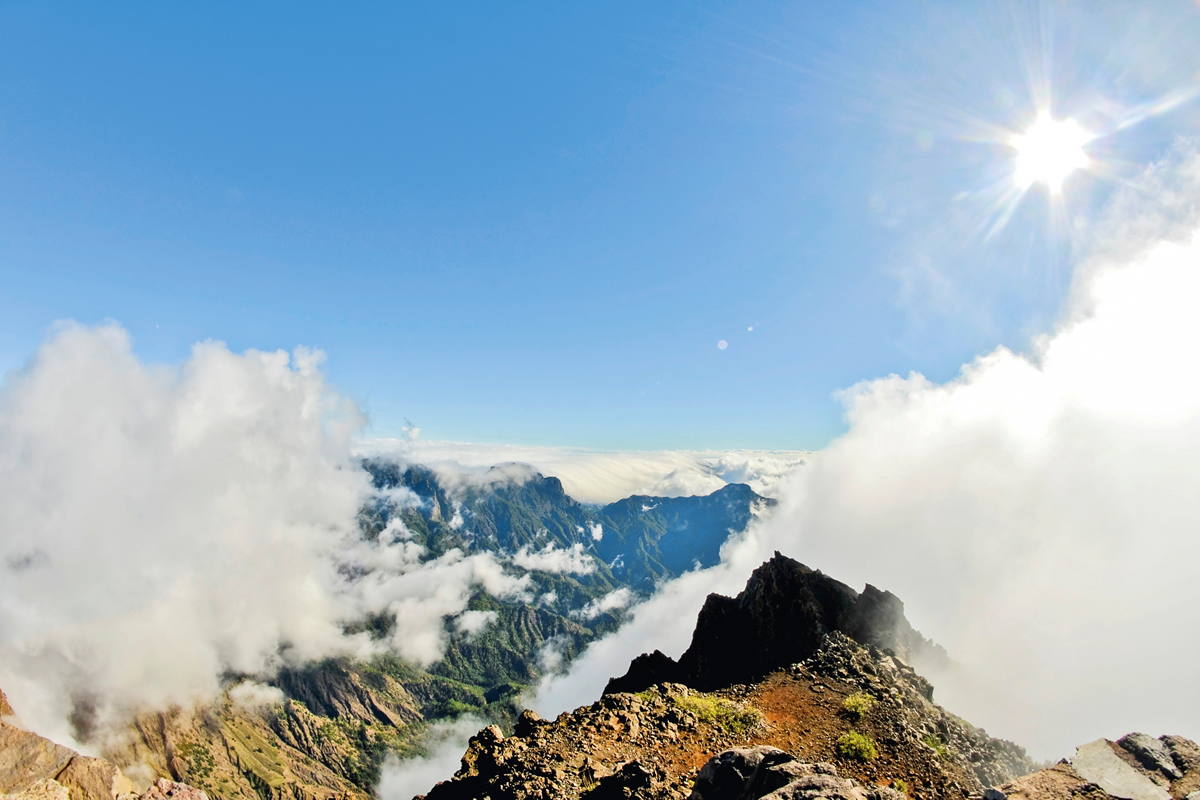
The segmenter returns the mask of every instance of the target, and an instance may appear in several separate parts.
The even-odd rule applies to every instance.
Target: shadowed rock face
[[[776,669],[805,660],[816,652],[827,634],[838,630],[861,644],[874,646],[911,661],[914,656],[945,658],[945,653],[914,630],[904,616],[903,603],[890,593],[868,585],[861,594],[842,583],[776,552],[773,558],[754,571],[745,588],[735,599],[711,593],[699,614],[691,645],[677,662],[658,651],[635,658],[626,675],[609,681],[604,693],[639,691],[662,681],[680,683],[705,691],[741,683],[754,682]]]
[[[810,798],[821,798],[841,800],[904,800],[905,795],[889,787],[863,785],[852,779],[841,778],[835,765],[828,763],[803,763],[790,754],[768,745],[752,748],[733,748],[711,758],[699,772],[688,800],[757,800],[764,797],[773,800],[798,800]]]

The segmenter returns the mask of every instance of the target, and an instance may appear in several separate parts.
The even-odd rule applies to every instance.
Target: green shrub
[[[859,691],[853,693],[846,697],[842,705],[844,711],[852,718],[856,720],[861,720],[870,710],[875,704],[875,698],[863,691]]]
[[[741,705],[725,699],[708,695],[689,695],[685,697],[676,697],[672,699],[676,706],[695,715],[700,721],[709,723],[728,733],[740,735],[754,728],[762,722],[762,713],[752,706]]]
[[[924,740],[924,743],[932,749],[939,758],[944,758],[949,755],[949,751],[945,744],[935,735],[931,735]]]
[[[906,795],[908,794],[908,783],[902,779],[897,778],[892,781],[892,787],[899,792]]]
[[[837,742],[837,751],[841,757],[862,761],[872,761],[878,754],[874,743],[868,736],[854,731],[850,731],[840,737]]]

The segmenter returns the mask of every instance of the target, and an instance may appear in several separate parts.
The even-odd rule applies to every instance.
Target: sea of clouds
[[[584,503],[609,503],[635,495],[670,497],[707,495],[731,483],[745,483],[761,495],[774,497],[782,479],[813,457],[808,451],[715,450],[707,451],[602,451],[577,448],[427,441],[414,435],[404,439],[365,439],[355,444],[355,451],[366,457],[386,457],[428,465],[451,482],[470,475],[481,475],[496,465],[511,462],[530,465],[542,474],[560,478],[568,495]]]

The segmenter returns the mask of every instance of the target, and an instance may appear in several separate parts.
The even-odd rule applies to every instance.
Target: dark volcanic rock
[[[639,691],[659,682],[677,682],[705,691],[731,685],[756,681],[772,671],[804,660],[815,653],[829,632],[841,631],[861,644],[873,646],[911,660],[915,655],[945,658],[944,652],[913,629],[904,616],[902,602],[889,592],[867,585],[861,595],[842,583],[776,552],[773,558],[754,571],[744,590],[735,599],[711,593],[699,614],[691,645],[677,662],[657,651],[635,659],[626,675],[610,680],[604,693]]]
[[[812,797],[901,800],[892,787],[911,787],[914,798],[965,798],[1030,771],[1034,767],[1020,747],[991,737],[929,701],[929,684],[903,661],[872,646],[863,647],[840,632],[832,632],[812,658],[771,674],[760,685],[731,686],[709,695],[680,684],[658,684],[641,693],[610,693],[591,705],[546,721],[529,711],[522,714],[512,735],[504,738],[498,728],[485,729],[473,738],[456,775],[431,789],[426,800],[602,800],[619,797],[646,800],[684,800],[692,791],[699,800]],[[878,754],[866,762],[840,751],[839,738],[851,729],[875,742]],[[851,694],[866,694],[875,700],[868,711],[852,720],[843,703]]]
[[[715,756],[706,763],[697,776],[689,800],[757,800],[764,797],[773,800],[799,800],[803,798],[838,798],[846,800],[901,800],[904,795],[888,787],[864,786],[856,780],[840,778],[836,767],[828,763],[803,763],[791,754],[773,747],[758,747],[750,749],[733,748]]]
[[[625,800],[632,798],[657,795],[665,783],[663,774],[661,770],[643,765],[640,761],[635,760],[627,763],[612,775],[600,779],[597,787],[586,794],[587,800]]]
[[[695,800],[739,800],[752,784],[767,785],[760,778],[765,772],[776,765],[795,761],[794,757],[779,748],[768,746],[759,746],[751,748],[732,748],[713,757],[702,767],[695,780],[691,796]],[[764,794],[784,784],[779,783],[759,793]]]

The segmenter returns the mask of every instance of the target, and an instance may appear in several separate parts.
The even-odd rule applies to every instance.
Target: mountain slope
[[[719,550],[731,535],[743,531],[755,516],[774,505],[774,501],[760,496],[743,484],[731,484],[705,497],[661,498],[634,496],[602,507],[597,514],[603,535],[595,546],[596,553],[612,566],[614,573],[639,590],[651,590],[656,582],[674,577],[697,567],[710,567],[719,562]]]
[[[230,676],[229,690],[210,704],[140,715],[126,734],[104,743],[106,753],[121,766],[192,783],[214,798],[322,800],[364,798],[372,792],[386,755],[419,753],[429,723],[471,712],[510,728],[519,710],[514,701],[554,663],[567,663],[593,639],[615,629],[623,619],[623,603],[634,597],[636,579],[644,590],[685,562],[680,556],[662,561],[661,552],[684,552],[689,531],[697,533],[697,560],[712,563],[729,532],[741,531],[764,501],[743,487],[729,487],[707,498],[674,498],[653,511],[633,512],[642,505],[659,503],[662,498],[633,498],[607,516],[605,509],[581,504],[564,493],[560,482],[518,465],[503,466],[484,476],[441,476],[424,467],[372,461],[364,463],[379,493],[360,512],[361,536],[369,542],[398,531],[420,551],[422,564],[454,553],[491,554],[505,573],[528,581],[528,597],[501,599],[479,589],[467,600],[467,611],[484,624],[471,627],[444,624],[444,656],[423,670],[387,653],[363,662],[343,658],[283,668],[274,676]],[[652,560],[629,559],[636,569],[613,571],[598,550],[597,530],[617,544],[644,542]],[[395,612],[387,611],[349,624],[348,631],[366,633],[383,645],[396,630]]]
[[[1021,747],[989,736],[932,702],[933,689],[894,649],[884,650],[877,643],[892,644],[909,652],[933,647],[906,623],[899,599],[878,589],[859,594],[839,582],[778,554],[754,573],[737,599],[711,595],[699,616],[691,647],[678,663],[660,654],[651,666],[672,679],[663,682],[634,665],[624,679],[614,679],[598,702],[546,723],[525,711],[512,737],[503,738],[498,729],[482,731],[472,742],[456,777],[431,789],[427,800],[455,800],[478,797],[512,800],[552,797],[604,800],[609,797],[682,798],[689,794],[702,766],[726,749],[768,746],[792,755],[791,761],[837,765],[805,773],[827,796],[899,798],[897,787],[918,797],[964,796],[1017,777],[1034,767]],[[847,737],[865,747],[871,752],[846,747]],[[848,629],[866,642],[856,641],[841,629]]]
[[[718,564],[720,547],[734,534],[744,531],[755,516],[773,507],[774,501],[760,496],[744,484],[731,484],[707,496],[668,498],[635,496],[603,506],[587,506],[567,496],[558,478],[544,477],[523,465],[495,467],[484,475],[458,479],[458,483],[447,488],[431,469],[369,459],[364,464],[380,490],[406,488],[422,501],[416,506],[398,510],[407,526],[418,535],[417,541],[437,555],[455,546],[472,551],[515,552],[522,548],[535,551],[548,546],[564,550],[577,546],[596,557],[596,572],[584,584],[601,591],[623,586],[647,593],[658,583],[695,568]],[[388,519],[388,509],[376,508],[373,523],[380,530]]]

